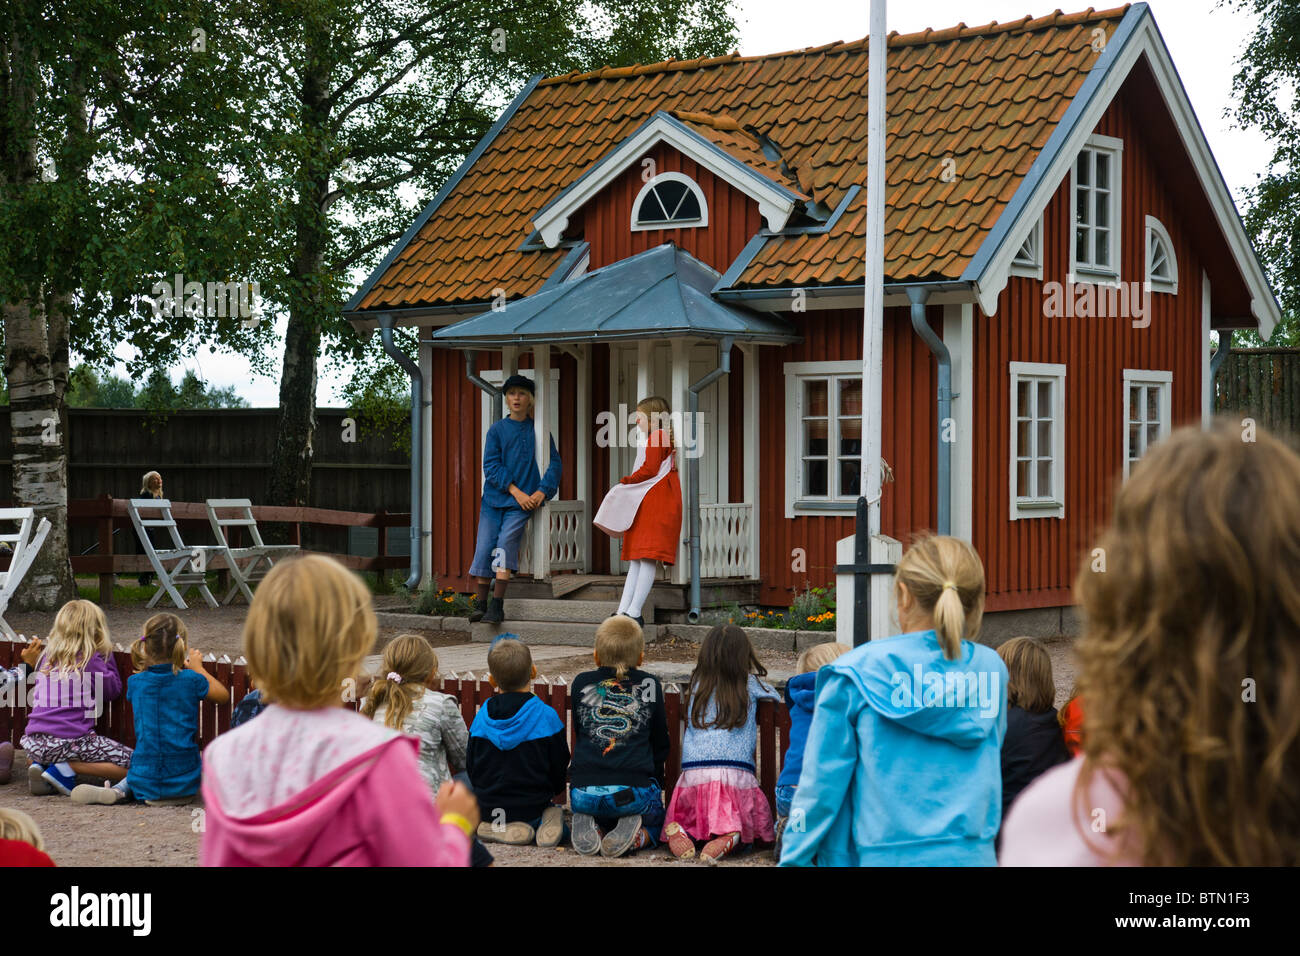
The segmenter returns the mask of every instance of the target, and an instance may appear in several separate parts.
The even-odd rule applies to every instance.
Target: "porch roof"
[[[785,320],[714,300],[710,293],[720,274],[670,242],[506,304],[502,311],[489,311],[437,330],[425,341],[435,346],[450,348],[495,348],[508,345],[591,342],[608,340],[682,337],[784,344],[802,340],[796,330]]]

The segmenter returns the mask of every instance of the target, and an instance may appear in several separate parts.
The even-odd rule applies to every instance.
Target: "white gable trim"
[[[1261,337],[1267,340],[1281,317],[1280,308],[1257,257],[1154,20],[1145,4],[1138,4],[1127,15],[1138,15],[1134,29],[1060,149],[1051,158],[1051,164],[1030,194],[976,280],[980,307],[988,317],[994,315],[998,297],[1006,285],[1011,262],[1027,234],[1030,221],[1042,216],[1045,207],[1073,167],[1075,159],[1126,80],[1140,55],[1146,55],[1164,102],[1171,115],[1238,268],[1252,292],[1252,316],[1257,320]],[[1007,241],[1007,237],[1018,237],[1017,241]],[[1138,277],[1123,277],[1125,282]]]
[[[532,223],[547,246],[553,248],[558,245],[571,215],[628,168],[640,162],[646,152],[661,142],[665,142],[757,202],[760,214],[771,231],[776,232],[784,228],[799,199],[795,194],[737,160],[665,112],[660,111],[592,167],[533,218]]]

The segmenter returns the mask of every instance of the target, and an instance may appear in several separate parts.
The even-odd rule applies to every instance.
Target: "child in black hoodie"
[[[554,709],[527,690],[537,673],[527,646],[512,637],[495,641],[487,656],[491,683],[501,694],[488,699],[479,709],[470,728],[466,761],[469,778],[483,814],[478,830],[479,840],[516,845],[558,846],[564,835],[563,808],[552,805],[552,797],[564,791],[570,753],[565,737],[565,725]]]
[[[632,617],[614,616],[602,623],[596,634],[594,657],[598,669],[579,674],[570,687],[576,735],[572,767],[570,799],[573,812],[573,847],[579,854],[614,857],[653,845],[665,817],[661,788],[670,744],[662,687],[656,677],[637,669],[643,660],[644,640],[641,628]]]
[[[1045,649],[1028,637],[1016,637],[998,646],[998,652],[1008,669],[1007,701],[1007,726],[1001,752],[1003,820],[1015,798],[1040,774],[1070,759],[1054,705],[1055,689],[1050,658]]]

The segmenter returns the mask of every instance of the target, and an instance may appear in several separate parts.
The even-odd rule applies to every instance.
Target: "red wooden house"
[[[597,415],[656,392],[684,411],[691,386],[724,364],[728,370],[700,393],[699,484],[704,579],[747,582],[758,604],[787,605],[794,591],[831,581],[836,540],[851,533],[860,480],[867,47],[866,40],[767,56],[718,58],[613,68],[531,81],[345,308],[358,327],[411,326],[421,330],[423,572],[465,588],[478,514],[481,436],[494,411],[487,385],[516,368],[552,383],[539,391],[538,414],[550,423],[565,466],[561,493],[534,530],[531,570],[536,576],[618,573],[617,551],[589,523],[604,490],[630,467],[631,450],[605,440]],[[894,474],[882,498],[883,533],[902,540],[939,524],[942,499],[954,534],[971,539],[987,564],[990,611],[1033,611],[1058,624],[1080,556],[1105,518],[1115,477],[1169,428],[1210,415],[1210,329],[1256,328],[1267,338],[1280,313],[1147,5],[889,37],[882,454]],[[939,396],[939,361],[951,362],[951,396]],[[951,474],[936,469],[939,442],[951,442]],[[685,549],[670,581],[686,582]]]

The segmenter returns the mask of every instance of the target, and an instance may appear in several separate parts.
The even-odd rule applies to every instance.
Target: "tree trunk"
[[[313,456],[318,357],[325,309],[332,307],[323,293],[325,254],[328,243],[328,224],[323,208],[329,180],[318,151],[308,149],[303,158],[295,222],[295,253],[289,276],[289,313],[280,386],[280,412],[267,493],[269,505],[309,506]],[[314,31],[309,37],[308,72],[305,77],[302,95],[305,138],[311,143],[324,138],[328,122],[329,38]]]

